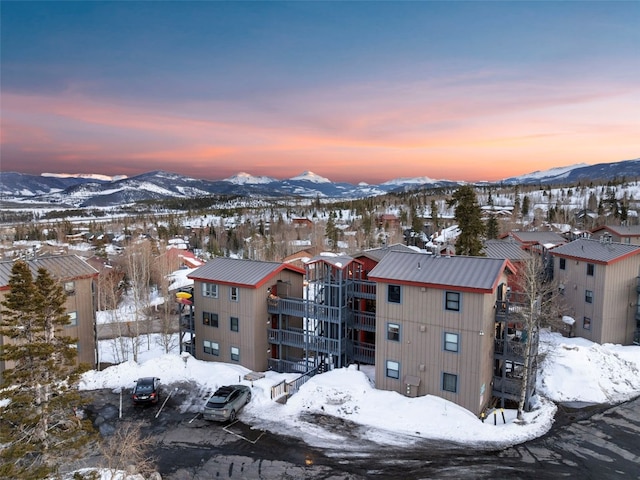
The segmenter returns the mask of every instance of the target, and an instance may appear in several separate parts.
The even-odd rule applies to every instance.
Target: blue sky
[[[87,2],[2,2],[2,144],[2,171],[77,173],[133,174],[160,169],[206,178],[224,178],[240,171],[286,179],[308,169],[336,181],[379,182],[398,177],[423,176],[468,180],[493,179],[560,165],[609,162],[638,157],[640,132],[640,2],[431,2],[274,2]]]

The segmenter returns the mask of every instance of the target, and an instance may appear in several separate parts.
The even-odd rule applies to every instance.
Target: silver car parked
[[[223,421],[234,421],[238,413],[251,399],[251,391],[249,387],[244,385],[231,385],[221,387],[208,399],[204,407],[203,413],[203,417],[208,420]]]

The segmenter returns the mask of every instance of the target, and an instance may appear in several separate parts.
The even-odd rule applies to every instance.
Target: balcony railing
[[[301,299],[284,298],[275,296],[269,296],[267,300],[267,309],[269,314],[283,314],[303,318],[310,318],[333,323],[340,323],[347,320],[347,316],[349,311],[348,307],[337,307],[320,304]]]
[[[269,369],[282,373],[299,373],[303,374],[316,369],[316,365],[309,361],[306,362],[302,359],[269,359],[268,362]]]
[[[272,344],[285,345],[310,350],[308,351],[330,354],[340,354],[345,352],[346,348],[346,339],[339,340],[313,334],[309,332],[305,332],[301,329],[290,329],[284,330],[272,329],[268,329],[268,341]]]
[[[353,311],[351,319],[351,326],[358,330],[362,330],[372,332],[376,332],[376,319],[375,312]]]
[[[511,378],[505,378],[494,376],[493,393],[497,396],[505,396],[519,398],[522,385],[522,379],[513,377]]]
[[[189,315],[185,315],[181,317],[180,321],[180,325],[183,330],[187,330],[193,332],[195,331],[195,324],[193,316]]]
[[[348,346],[348,355],[352,361],[359,362],[372,365],[375,364],[375,345],[366,343],[358,342],[351,342]]]
[[[376,299],[376,283],[371,281],[361,280],[355,280],[349,285],[348,295],[359,298],[372,299]]]
[[[513,340],[504,340],[496,339],[494,347],[494,354],[497,356],[503,356],[509,359],[518,361],[519,360],[521,364],[524,360],[525,348],[526,344],[527,343]]]

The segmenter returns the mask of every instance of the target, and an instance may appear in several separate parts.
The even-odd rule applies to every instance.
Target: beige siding
[[[75,289],[73,294],[67,296],[65,307],[67,313],[76,312],[77,318],[77,325],[65,327],[57,331],[60,335],[77,339],[76,343],[78,350],[77,363],[84,363],[89,364],[94,369],[96,365],[95,312],[93,282],[92,278],[74,280],[75,284]],[[13,362],[0,362],[0,378],[5,368],[13,368]],[[8,290],[0,291],[0,301],[4,300]],[[0,338],[0,345],[8,343],[9,338]]]
[[[587,275],[587,261],[570,259],[566,259],[566,270],[559,270],[560,257],[554,259],[555,278],[564,286],[564,299],[569,310],[568,314],[576,320],[573,334],[598,343],[617,343],[628,344],[632,342],[635,325],[635,289],[640,267],[640,255],[636,255],[608,265],[595,264],[594,276]],[[587,289],[593,292],[593,303],[587,303],[585,299]],[[585,318],[590,319],[591,329],[585,328]]]
[[[405,375],[420,377],[420,384],[417,390],[419,396],[430,394],[439,396],[456,403],[479,415],[490,399],[492,371],[494,310],[495,295],[466,292],[461,292],[461,308],[459,312],[446,311],[445,306],[445,290],[410,286],[402,286],[401,304],[387,303],[387,284],[379,282],[377,290],[376,321],[376,388],[406,393]],[[442,390],[442,376],[445,372],[458,376],[458,388],[456,393]],[[444,350],[445,333],[457,334],[459,340],[458,353]],[[400,362],[400,379],[386,377],[387,360]],[[387,340],[387,327],[390,322],[401,325],[399,342]]]
[[[77,339],[78,351],[78,362],[84,363],[88,363],[92,368],[96,366],[95,313],[95,308],[93,298],[93,283],[92,279],[83,279],[79,280],[75,280],[75,291],[73,295],[68,295],[65,307],[68,313],[75,311],[77,316],[77,325],[65,327],[62,333],[67,336],[73,337]]]
[[[196,348],[196,358],[209,361],[218,361],[228,363],[238,363],[253,371],[264,371],[268,370],[269,347],[267,336],[268,319],[267,306],[268,289],[276,285],[279,280],[289,285],[289,296],[302,297],[303,276],[299,273],[285,270],[273,276],[266,284],[256,287],[239,287],[239,301],[230,301],[230,285],[218,284],[218,299],[202,297],[202,282],[198,281],[194,282],[194,292]],[[202,324],[203,312],[217,313],[219,324],[217,328]],[[219,343],[219,356],[205,354],[202,347],[205,340]],[[239,348],[240,357],[238,362],[231,360],[231,347]],[[239,332],[231,331],[231,317],[239,318]]]
[[[602,325],[600,343],[609,343],[632,344],[636,322],[635,318],[637,295],[637,277],[640,273],[640,254],[628,259],[606,266],[606,276],[603,283],[603,298]]]

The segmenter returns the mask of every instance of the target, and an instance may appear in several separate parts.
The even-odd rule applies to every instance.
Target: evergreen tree
[[[433,224],[433,228],[438,231],[440,227],[438,213],[438,208],[435,199],[432,199],[430,205],[432,222]]]
[[[42,478],[53,472],[71,452],[79,452],[79,446],[89,439],[85,430],[91,430],[91,424],[82,422],[74,415],[74,407],[79,404],[78,394],[73,385],[80,371],[75,364],[76,355],[75,340],[58,334],[59,328],[70,323],[69,317],[65,310],[66,297],[62,286],[53,279],[45,269],[39,268],[35,283],[27,262],[19,261],[14,264],[8,284],[10,289],[2,303],[2,316],[0,320],[0,334],[9,339],[0,351],[0,360],[11,362],[12,367],[3,371],[3,383],[12,388],[5,388],[0,397],[8,403],[0,408],[0,442],[4,448],[0,450],[0,478]]]
[[[491,207],[489,215],[486,226],[486,235],[488,239],[494,239],[498,238],[499,234],[499,225],[494,212],[494,204],[491,191],[490,189],[488,199],[488,205]]]
[[[485,232],[485,225],[482,220],[482,213],[480,205],[478,204],[476,194],[472,186],[464,185],[457,190],[453,195],[452,199],[448,202],[449,206],[455,206],[455,217],[461,232],[456,243],[456,253],[459,255],[465,255],[476,256],[480,255],[482,248],[482,243],[481,239]]]
[[[332,211],[329,215],[329,217],[326,225],[325,234],[327,238],[332,251],[336,251],[338,246],[339,229],[337,227],[335,223],[335,212]]]
[[[530,205],[530,201],[529,196],[525,195],[522,201],[522,204],[521,209],[523,217],[526,217],[529,213]]]
[[[495,216],[492,212],[487,220],[486,229],[486,235],[488,239],[497,239],[500,233],[499,225]]]

